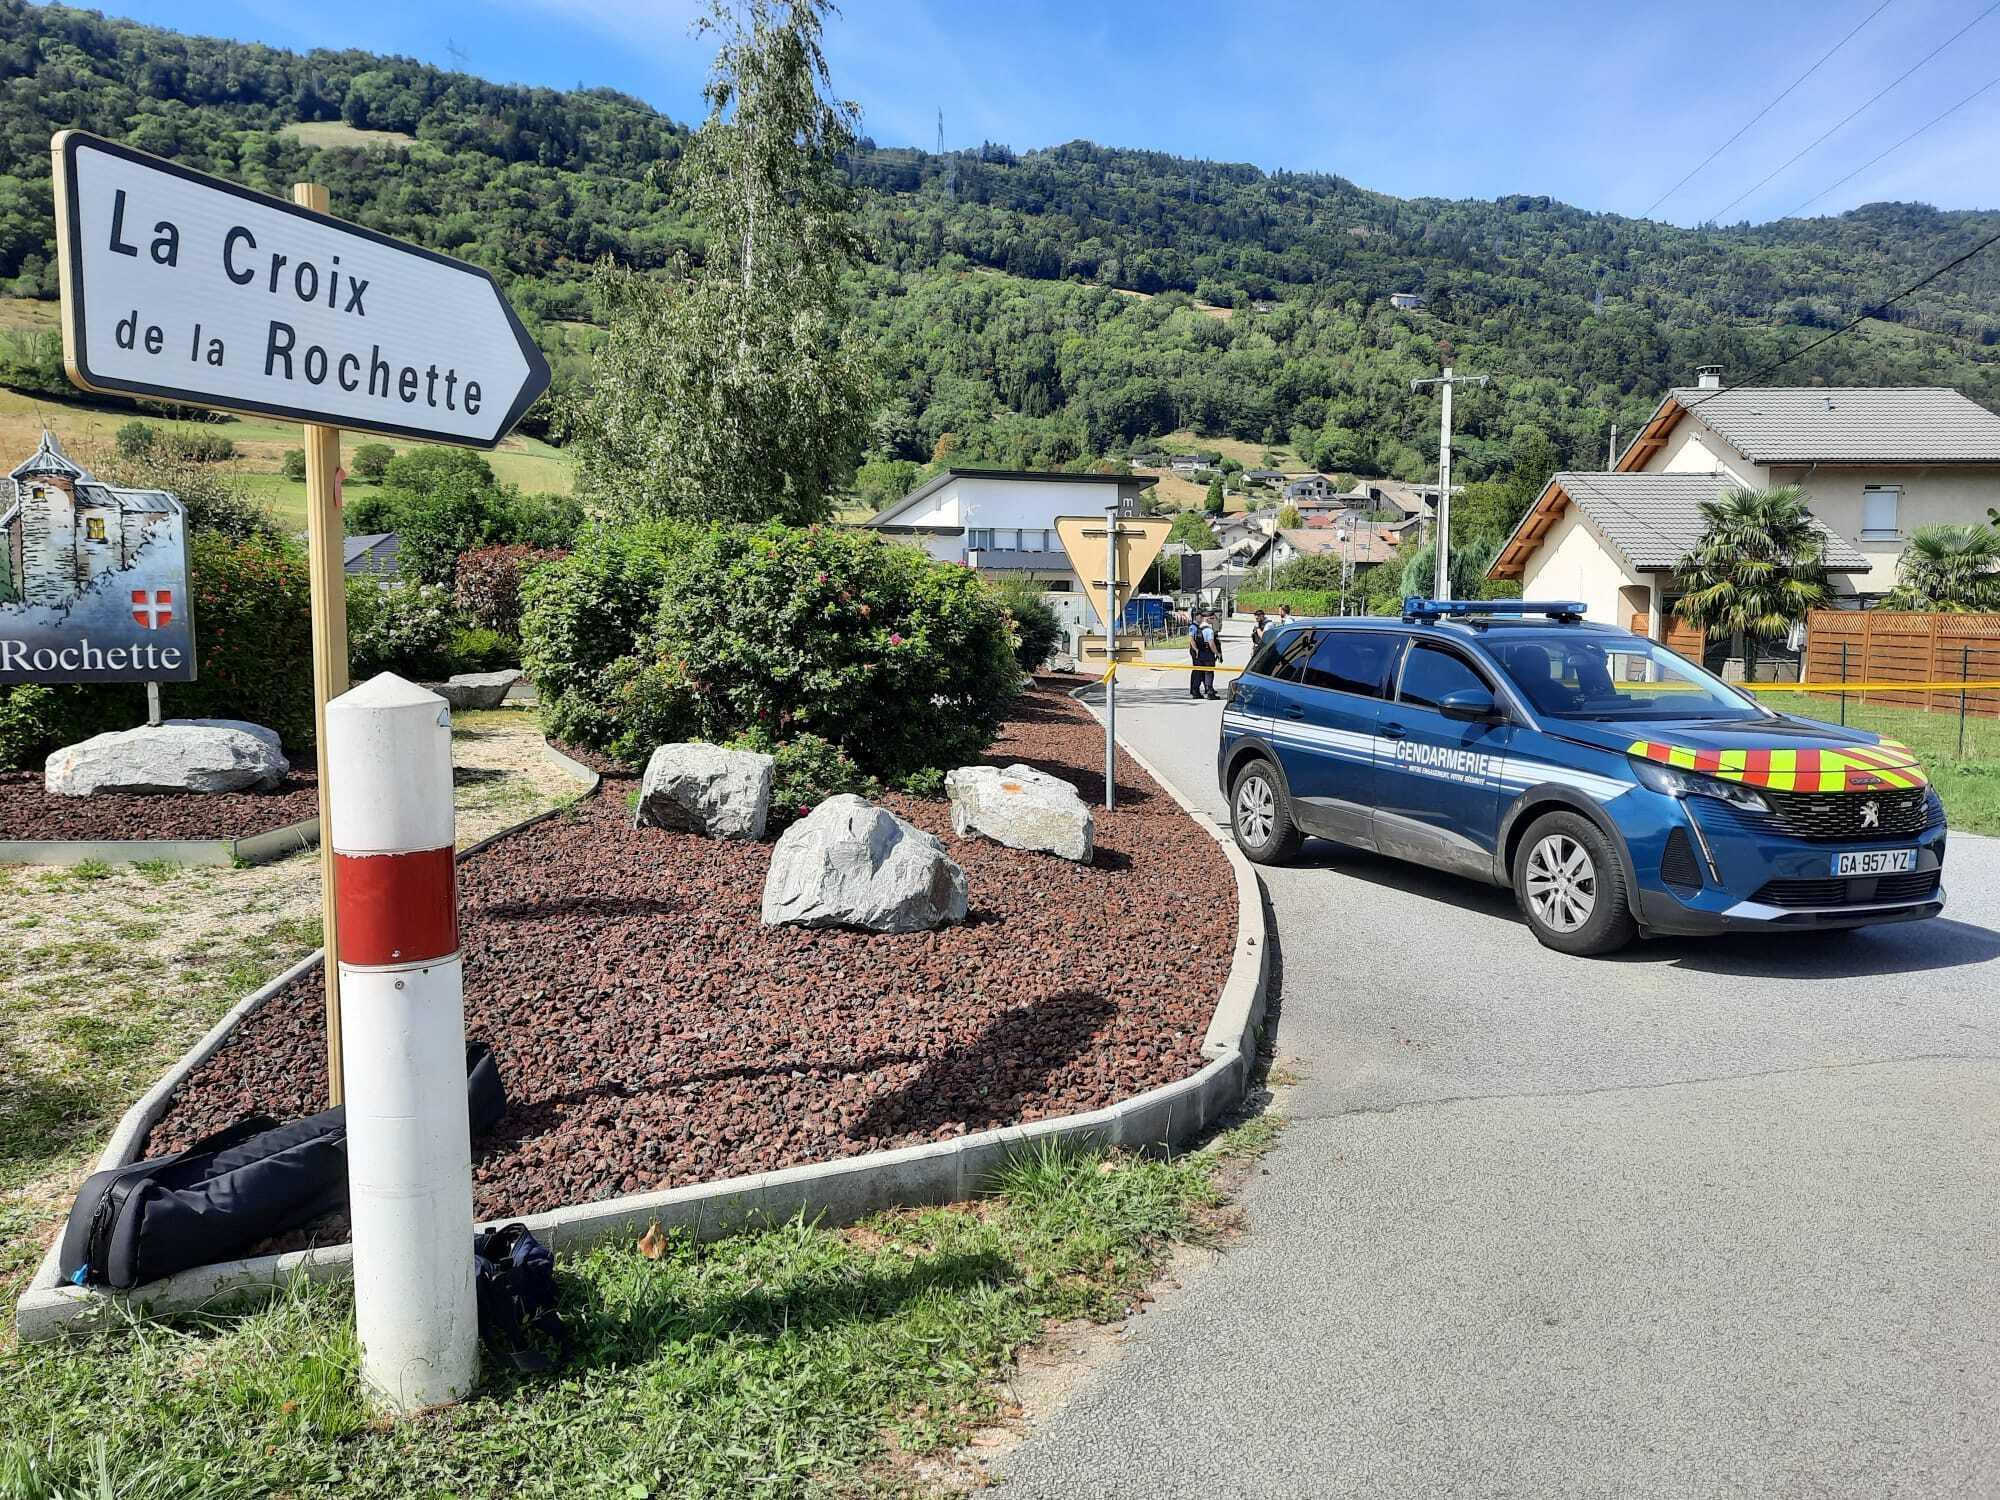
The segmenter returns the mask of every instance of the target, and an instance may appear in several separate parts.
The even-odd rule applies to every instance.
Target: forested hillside
[[[2000,228],[2000,213],[1943,213],[1914,204],[1877,204],[1839,218],[1695,232],[1519,196],[1492,202],[1392,199],[1337,176],[1288,174],[1077,143],[1018,156],[999,146],[945,156],[864,146],[851,163],[873,258],[853,282],[854,335],[873,351],[881,374],[874,458],[929,460],[942,442],[961,458],[1041,465],[1118,454],[1134,441],[1179,428],[1294,447],[1321,467],[1418,477],[1434,459],[1435,402],[1408,390],[1450,340],[1459,365],[1497,377],[1461,403],[1468,479],[1509,469],[1515,448],[1546,434],[1566,462],[1597,463],[1613,420],[1628,431],[1701,362],[1744,375],[1795,349]],[[0,0],[0,290],[22,298],[55,296],[47,138],[60,127],[82,127],[279,194],[304,177],[327,183],[339,214],[493,268],[569,387],[589,378],[591,263],[606,254],[647,269],[702,247],[675,205],[675,174],[687,131],[638,100],[607,90],[568,92],[501,86],[411,61],[355,52],[297,53],[175,34],[82,11]],[[1949,383],[2000,409],[2000,250],[1931,284],[1880,321],[1788,367],[1787,382]],[[18,382],[50,374],[48,347],[20,334],[11,354]],[[1393,312],[1389,291],[1423,292],[1425,312]]]

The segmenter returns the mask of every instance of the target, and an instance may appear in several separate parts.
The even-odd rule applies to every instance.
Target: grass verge
[[[1943,801],[1953,829],[2000,836],[2000,719],[1968,716],[1964,726],[1964,756],[1960,757],[1960,723],[1955,711],[1894,707],[1852,696],[1845,707],[1846,724],[1902,741],[1916,753]],[[1818,693],[1758,693],[1759,701],[1778,712],[1829,722],[1839,722],[1843,708],[1837,695]]]
[[[1013,1165],[988,1199],[951,1208],[893,1212],[840,1232],[797,1223],[704,1246],[675,1239],[658,1260],[621,1247],[562,1261],[558,1277],[573,1349],[560,1369],[537,1377],[490,1370],[483,1391],[462,1406],[391,1428],[372,1421],[359,1392],[349,1293],[299,1282],[270,1307],[238,1318],[124,1328],[69,1345],[15,1347],[0,1356],[0,1496],[10,1500],[115,1494],[127,1500],[203,1496],[791,1496],[903,1489],[902,1460],[954,1446],[996,1412],[991,1379],[1055,1320],[1118,1318],[1174,1243],[1211,1235],[1222,1152],[1163,1161],[1040,1150]]]

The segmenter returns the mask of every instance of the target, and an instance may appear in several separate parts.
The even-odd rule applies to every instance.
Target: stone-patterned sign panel
[[[23,683],[185,682],[195,680],[196,667],[185,550],[185,517],[179,501],[170,492],[107,486],[64,454],[54,438],[45,433],[38,451],[14,469],[0,490],[0,685]]]

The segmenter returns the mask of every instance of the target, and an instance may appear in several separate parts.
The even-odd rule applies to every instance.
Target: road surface
[[[1090,1380],[999,1466],[1001,1496],[1014,1497],[1614,1497],[2000,1495],[2000,840],[1957,836],[1948,855],[1944,918],[1842,938],[1658,940],[1610,960],[1574,960],[1538,947],[1502,892],[1312,840],[1297,867],[1265,873],[1283,967],[1277,1054],[1302,1079],[1283,1101],[1291,1122],[1247,1192],[1248,1238],[1134,1327],[1124,1355]],[[1164,675],[1120,691],[1120,733],[1201,805],[1223,814],[1211,767],[1219,706],[1189,701],[1183,678]],[[1224,660],[1247,655],[1239,626]]]

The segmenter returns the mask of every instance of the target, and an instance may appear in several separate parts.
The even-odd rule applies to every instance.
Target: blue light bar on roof
[[[1448,618],[1545,616],[1555,620],[1577,621],[1584,617],[1586,605],[1578,601],[1482,600],[1434,600],[1408,595],[1403,602],[1403,619],[1411,621],[1432,620]]]

